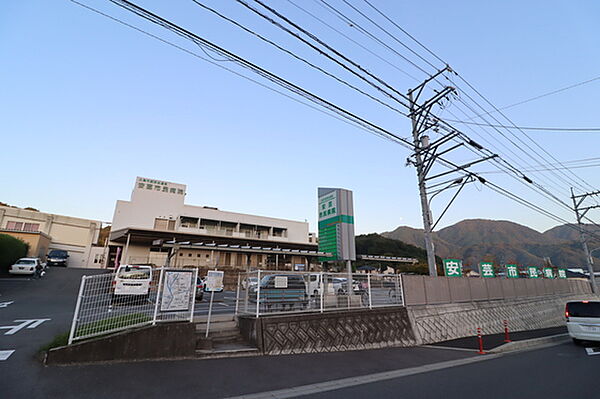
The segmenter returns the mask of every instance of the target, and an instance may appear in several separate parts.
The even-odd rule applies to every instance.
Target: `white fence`
[[[74,341],[107,334],[122,330],[161,322],[178,321],[192,321],[194,311],[197,270],[159,268],[153,269],[142,269],[133,267],[129,270],[121,269],[118,274],[114,273],[82,277],[79,293],[69,336],[69,345]]]
[[[321,312],[334,310],[404,305],[404,299],[401,275],[394,274],[352,274],[351,289],[348,289],[348,273],[307,272],[273,271],[260,271],[240,274],[237,292],[236,313],[243,314],[251,314],[257,317],[264,314],[298,312]]]

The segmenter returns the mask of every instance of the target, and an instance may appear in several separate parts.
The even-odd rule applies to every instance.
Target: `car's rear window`
[[[588,303],[580,302],[572,302],[567,304],[567,308],[570,317],[600,317],[600,302],[586,302]]]
[[[35,265],[35,261],[33,260],[20,260],[15,264],[22,265]]]
[[[118,273],[118,278],[123,279],[151,279],[151,268],[140,268],[130,267],[128,268],[121,268]]]

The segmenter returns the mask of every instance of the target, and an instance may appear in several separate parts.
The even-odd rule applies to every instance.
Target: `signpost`
[[[450,277],[462,277],[463,273],[462,272],[462,260],[452,259],[444,259],[443,262],[445,276]]]
[[[517,265],[509,264],[508,264],[505,266],[506,270],[506,274],[507,278],[519,278],[519,273]]]
[[[535,278],[535,279],[539,278],[539,272],[538,268],[533,266],[528,266],[527,269],[528,277],[531,278]]]
[[[205,291],[211,292],[211,295],[207,320],[207,324],[205,337],[207,338],[209,334],[210,321],[211,317],[214,295],[214,291],[223,291],[223,282],[224,272],[216,270],[207,271],[207,275],[205,283]]]
[[[489,262],[481,262],[480,265],[480,273],[481,277],[490,278],[491,278],[495,277],[495,273],[493,265],[493,263]]]
[[[566,279],[567,277],[566,273],[566,269],[562,268],[559,268],[558,271],[558,278],[561,279]]]

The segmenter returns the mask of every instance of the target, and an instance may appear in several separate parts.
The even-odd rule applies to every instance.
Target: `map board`
[[[165,271],[161,296],[161,305],[160,310],[163,312],[182,311],[186,311],[190,309],[190,299],[192,291],[192,287],[193,271]]]

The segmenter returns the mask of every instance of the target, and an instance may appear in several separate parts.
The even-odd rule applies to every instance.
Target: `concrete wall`
[[[571,294],[575,295],[591,293],[591,286],[587,280],[575,279],[515,279],[493,278],[477,278],[461,277],[463,278],[402,275],[405,300],[406,305],[428,305],[517,298],[564,294]]]

